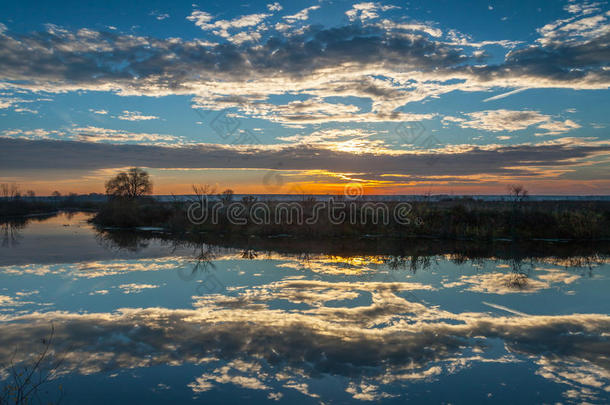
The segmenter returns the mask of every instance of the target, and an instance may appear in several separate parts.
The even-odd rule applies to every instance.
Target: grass
[[[370,213],[363,208],[366,201],[353,201],[357,219],[364,212],[366,221],[346,222],[334,224],[329,220],[328,209],[321,210],[319,220],[312,225],[289,223],[284,216],[281,221],[258,225],[244,212],[238,217],[246,220],[245,225],[237,225],[229,221],[226,214],[230,208],[228,202],[219,209],[219,222],[212,222],[211,218],[200,224],[191,223],[187,218],[188,202],[163,203],[149,198],[134,200],[112,200],[101,206],[92,222],[101,227],[133,228],[138,227],[160,227],[176,235],[194,233],[213,233],[217,235],[251,235],[268,237],[287,236],[318,239],[338,237],[359,237],[368,236],[406,239],[415,237],[463,240],[495,240],[499,239],[522,240],[550,239],[591,240],[610,240],[610,202],[598,201],[550,201],[494,202],[463,199],[435,202],[413,202],[409,224],[398,223],[391,214],[387,224],[371,222]],[[304,218],[311,218],[316,200],[299,201],[303,209]],[[271,200],[265,202],[272,212],[279,202]],[[258,201],[253,198],[243,201],[247,208]],[[347,207],[343,210],[336,210],[334,214],[350,215]],[[391,213],[398,202],[386,202]]]

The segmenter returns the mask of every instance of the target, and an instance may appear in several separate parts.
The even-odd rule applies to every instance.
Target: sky
[[[193,184],[210,184],[219,190],[230,188],[237,193],[294,194],[337,194],[354,185],[367,194],[505,194],[509,184],[524,184],[531,194],[610,195],[610,118],[610,8],[607,2],[553,1],[517,1],[353,2],[342,1],[232,2],[91,1],[37,2],[0,2],[0,183],[15,183],[38,194],[103,192],[106,179],[132,165],[145,168],[152,176],[155,194],[189,193]]]

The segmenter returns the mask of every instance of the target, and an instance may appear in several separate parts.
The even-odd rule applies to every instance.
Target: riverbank
[[[435,202],[413,202],[350,200],[336,201],[331,205],[311,199],[290,202],[266,201],[245,198],[240,202],[159,202],[151,199],[111,201],[101,206],[91,221],[100,228],[133,229],[145,227],[165,231],[177,236],[189,234],[212,234],[216,236],[255,236],[267,238],[300,238],[319,239],[340,237],[357,238],[390,238],[397,239],[422,238],[460,240],[544,240],[559,241],[563,240],[610,241],[610,202],[598,201],[526,201],[498,202],[469,200],[465,199]]]
[[[0,199],[0,221],[5,220],[16,220],[27,217],[44,216],[53,215],[62,211],[74,211],[93,212],[97,213],[105,203],[105,201],[94,201],[83,199],[66,197],[54,199],[42,199],[22,197],[24,198]]]

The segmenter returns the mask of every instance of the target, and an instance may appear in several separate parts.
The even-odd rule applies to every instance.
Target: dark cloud
[[[418,154],[407,153],[395,155],[364,153],[356,155],[346,152],[334,151],[318,147],[301,145],[272,148],[240,147],[236,148],[219,145],[204,144],[197,146],[175,148],[158,146],[105,144],[67,141],[31,140],[0,138],[0,170],[15,172],[21,170],[74,170],[85,171],[106,168],[137,166],[153,168],[243,168],[295,170],[326,170],[334,172],[367,174],[373,176],[388,174],[415,176],[438,176],[443,175],[460,176],[482,174],[499,174],[511,176],[537,176],[531,168],[569,167],[575,165],[575,161],[610,151],[610,146],[603,144],[552,144],[499,146],[483,148],[475,147],[459,152],[446,151],[438,154],[429,152]]]
[[[261,44],[246,46],[223,43],[212,46],[196,40],[160,39],[84,29],[72,32],[51,26],[47,31],[23,35],[0,34],[0,79],[10,81],[25,81],[17,86],[43,87],[50,86],[130,91],[145,94],[172,93],[197,94],[196,84],[211,84],[217,80],[243,81],[255,77],[298,79],[323,69],[338,68],[346,64],[356,67],[374,66],[396,73],[411,71],[432,74],[429,80],[448,79],[455,75],[477,82],[485,82],[504,79],[546,79],[547,83],[529,83],[534,86],[553,86],[553,82],[580,87],[585,82],[592,86],[602,86],[610,81],[610,72],[606,68],[610,59],[610,37],[607,33],[581,42],[552,43],[521,48],[508,53],[504,63],[479,67],[480,57],[469,57],[462,47],[415,33],[407,35],[373,26],[350,25],[336,28],[311,27],[301,35],[285,36],[277,33]],[[386,95],[387,90],[368,84],[359,90],[375,97]]]
[[[610,84],[610,72],[607,68],[610,64],[610,33],[585,42],[571,43],[553,43],[546,46],[532,46],[516,50],[508,53],[503,64],[480,67],[470,67],[464,68],[483,81],[512,78],[540,78],[563,84],[569,87],[572,82],[576,87],[583,82],[593,86]]]
[[[243,78],[255,74],[276,74],[305,75],[319,69],[350,63],[370,64],[381,61],[389,66],[397,65],[431,69],[441,66],[452,66],[467,59],[458,49],[432,41],[423,36],[395,37],[376,29],[349,26],[332,29],[313,28],[304,34],[293,37],[272,37],[263,46],[246,48],[227,43],[210,46],[196,41],[164,40],[83,29],[74,33],[52,27],[49,31],[23,35],[0,35],[0,77],[5,80],[25,80],[34,83],[54,82],[69,85],[98,86],[109,84],[133,88],[145,92],[148,84],[171,90],[178,90],[189,83],[206,80],[201,75],[212,74],[216,77],[230,76]]]

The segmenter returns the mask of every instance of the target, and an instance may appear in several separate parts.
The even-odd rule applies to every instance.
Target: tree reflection
[[[446,258],[458,265],[468,264],[483,269],[489,261],[501,261],[511,268],[510,274],[499,281],[503,286],[516,291],[528,289],[530,285],[530,278],[536,262],[546,262],[564,266],[572,271],[583,268],[589,270],[590,277],[594,267],[606,262],[609,256],[606,245],[569,244],[501,243],[486,245],[442,241],[416,240],[407,245],[397,245],[389,241],[385,243],[369,242],[363,245],[361,240],[304,241],[296,239],[288,241],[279,239],[239,238],[233,239],[217,238],[206,235],[177,235],[121,230],[100,230],[97,236],[98,242],[110,250],[126,250],[130,252],[139,252],[149,247],[152,241],[169,245],[171,254],[184,250],[193,249],[193,267],[179,269],[179,277],[185,280],[193,280],[199,274],[214,269],[213,261],[218,251],[224,249],[244,260],[258,260],[272,257],[279,254],[288,256],[300,263],[302,267],[312,269],[321,261],[329,261],[337,272],[359,276],[362,280],[370,278],[376,271],[356,274],[352,271],[363,264],[359,262],[364,257],[374,258],[375,263],[365,263],[375,269],[378,264],[382,264],[392,271],[404,270],[414,274],[421,270],[426,270],[437,264],[439,259]],[[6,224],[4,230],[4,244],[10,239],[11,232]]]
[[[522,256],[519,250],[516,250],[508,263],[512,272],[509,277],[504,283],[506,287],[510,289],[521,290],[525,289],[528,285],[530,274],[534,267],[534,263],[531,259],[527,261]]]
[[[249,248],[245,249],[243,249],[241,253],[241,258],[243,259],[252,260],[257,258],[258,257],[258,253],[253,249]]]
[[[136,233],[132,232],[116,231],[118,232],[98,232],[96,235],[97,242],[106,249],[114,251],[121,251],[123,250],[131,252],[138,252],[148,247],[150,242],[147,238],[143,238]]]
[[[23,220],[12,220],[4,222],[0,226],[0,244],[2,247],[9,248],[17,246],[22,238],[20,232],[26,225],[27,221]]]
[[[216,256],[216,254],[211,246],[202,243],[194,247],[194,253],[193,266],[189,268],[179,267],[177,269],[178,276],[185,281],[190,281],[196,278],[199,274],[206,273],[216,268],[213,262]]]

